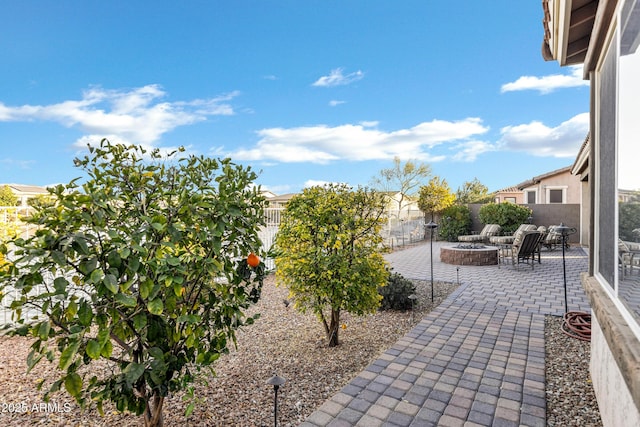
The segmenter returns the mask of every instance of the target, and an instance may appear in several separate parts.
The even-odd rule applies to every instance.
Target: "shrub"
[[[381,310],[406,310],[412,308],[413,302],[409,297],[410,295],[415,294],[416,288],[414,283],[408,279],[404,278],[400,273],[392,273],[389,276],[386,286],[379,287],[378,291],[383,298],[380,307]]]
[[[484,204],[479,211],[479,217],[482,223],[487,224],[496,224],[500,225],[503,233],[513,233],[522,224],[527,222],[529,217],[532,216],[532,211],[529,207],[522,206],[509,202],[503,202],[498,204],[494,203]]]
[[[456,241],[458,235],[466,235],[470,233],[471,226],[472,222],[470,209],[464,205],[452,205],[442,211],[439,229],[439,236],[449,241]]]

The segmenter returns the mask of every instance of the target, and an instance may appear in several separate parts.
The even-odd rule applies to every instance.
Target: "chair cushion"
[[[486,236],[495,235],[499,233],[501,229],[501,226],[497,224],[487,224],[483,229],[481,233],[481,235]]]
[[[481,242],[485,239],[483,235],[464,235],[462,236],[458,236],[458,240],[460,241],[467,242]]]
[[[537,231],[537,227],[535,225],[531,224],[524,224],[519,227],[519,228],[514,235],[514,239],[513,244],[517,246],[519,245],[522,240],[524,234],[528,231]]]

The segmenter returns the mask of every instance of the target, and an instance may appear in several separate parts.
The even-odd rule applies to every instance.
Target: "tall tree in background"
[[[406,161],[403,165],[399,157],[395,156],[393,162],[392,168],[383,169],[379,172],[379,176],[375,176],[372,180],[372,186],[377,190],[387,192],[399,192],[401,197],[397,200],[398,206],[398,211],[402,210],[406,198],[415,194],[420,186],[432,173],[429,165],[411,160]]]
[[[99,148],[89,148],[90,154],[75,162],[89,177],[80,189],[75,181],[51,189],[52,203],[36,204],[30,222],[38,227],[36,235],[26,240],[19,237],[0,247],[0,254],[6,258],[0,269],[0,296],[11,290],[21,295],[10,304],[14,312],[14,334],[32,337],[34,341],[27,359],[29,370],[44,359],[57,365],[59,376],[44,396],[64,388],[83,408],[94,403],[102,414],[102,401],[112,401],[118,411],[130,411],[143,416],[145,426],[163,426],[163,403],[169,394],[189,387],[200,367],[210,365],[228,350],[228,343],[235,342],[235,329],[253,322],[254,317],[245,315],[245,309],[259,299],[265,265],[249,266],[246,255],[261,248],[258,229],[264,222],[264,199],[252,184],[257,175],[249,169],[235,165],[229,159],[219,160],[192,156],[175,160],[175,152],[166,156],[156,150],[149,152],[134,146],[112,145],[104,139]],[[39,312],[37,319],[25,318],[25,312]],[[106,369],[97,369],[90,365],[99,360]],[[187,414],[194,408],[192,401],[187,408]]]
[[[328,347],[339,345],[340,314],[342,310],[358,315],[375,312],[382,300],[376,288],[385,285],[388,275],[380,250],[382,239],[380,232],[382,227],[384,202],[381,194],[363,189],[353,190],[344,185],[329,185],[322,187],[310,187],[294,197],[287,203],[276,238],[276,276],[279,283],[288,286],[296,308],[303,312],[311,310],[324,325]]]
[[[445,179],[442,179],[437,176],[433,176],[429,181],[427,185],[420,187],[418,203],[420,210],[426,214],[431,213],[431,220],[433,220],[436,213],[440,212],[453,204],[455,200],[455,195],[451,192],[450,188]]]
[[[456,203],[460,204],[483,203],[487,203],[493,201],[493,195],[489,193],[488,188],[484,185],[475,177],[471,182],[468,181],[463,183],[462,186],[457,189],[456,194]]]
[[[16,206],[18,203],[18,198],[13,192],[8,185],[0,186],[0,206]]]

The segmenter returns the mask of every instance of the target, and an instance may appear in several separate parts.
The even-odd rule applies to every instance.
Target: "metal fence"
[[[408,214],[404,212],[400,215],[396,212],[385,212],[387,221],[382,231],[385,247],[395,248],[411,244],[424,239],[424,219],[420,213]],[[4,240],[12,233],[19,233],[22,237],[27,238],[35,231],[35,227],[28,225],[22,219],[29,214],[29,208],[0,207],[0,241]],[[278,230],[284,208],[265,208],[265,225],[259,231],[259,236],[262,242],[264,252],[269,251],[273,244]],[[11,310],[7,308],[15,298],[19,298],[18,292],[9,290],[5,295],[0,306],[0,325],[4,325],[11,321]],[[267,257],[264,261],[268,269],[275,270],[275,261]],[[23,316],[30,317],[37,313],[23,313]],[[33,292],[39,292],[43,291],[34,288]]]
[[[24,238],[29,238],[35,231],[35,227],[32,225],[22,220],[31,213],[31,207],[15,207],[17,206],[3,207],[0,206],[0,242],[5,241],[9,238],[17,235]]]

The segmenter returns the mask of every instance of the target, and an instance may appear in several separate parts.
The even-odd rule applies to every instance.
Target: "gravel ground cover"
[[[238,348],[223,356],[215,365],[216,376],[205,375],[195,388],[200,401],[190,418],[185,419],[183,415],[186,404],[180,395],[171,396],[165,403],[165,426],[273,426],[273,389],[265,381],[275,373],[288,380],[280,390],[278,401],[279,426],[296,426],[328,398],[338,391],[374,359],[403,335],[434,307],[438,305],[457,287],[453,284],[435,283],[435,304],[430,303],[430,282],[416,282],[418,299],[414,312],[384,311],[358,318],[344,312],[339,347],[331,349],[325,347],[323,330],[318,320],[311,314],[303,315],[296,311],[288,301],[287,289],[275,286],[273,276],[269,276],[265,282],[262,299],[251,311],[261,312],[261,319],[238,334]],[[26,338],[0,336],[0,426],[127,426],[142,425],[142,420],[134,416],[119,414],[107,406],[105,417],[100,417],[96,410],[81,412],[75,403],[64,394],[55,394],[47,407],[35,385],[41,379],[51,382],[53,367],[45,362],[27,374],[25,362],[30,343]],[[601,426],[588,374],[589,345],[560,333],[559,318],[549,317],[547,321],[547,400],[548,426]]]
[[[547,426],[575,426],[602,426],[599,412],[589,373],[590,349],[590,342],[584,341],[570,337],[561,331],[563,318],[555,316],[546,316],[545,321],[545,349],[546,353],[545,362],[547,413]]]

